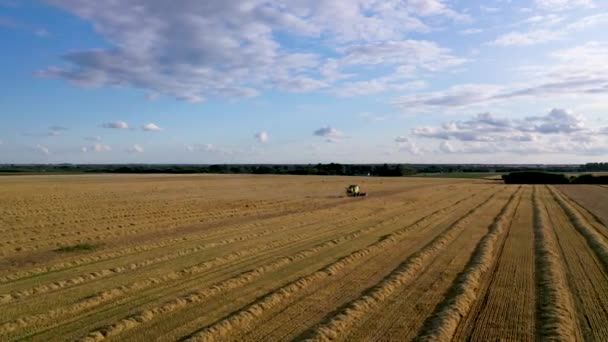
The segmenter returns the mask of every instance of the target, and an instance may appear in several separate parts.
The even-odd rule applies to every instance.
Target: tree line
[[[315,164],[165,164],[27,164],[6,164],[0,165],[0,174],[41,173],[140,173],[145,174],[164,173],[187,174],[207,173],[222,174],[276,174],[309,175],[375,176],[396,177],[418,174],[459,173],[503,173],[519,171],[568,172],[589,172],[608,171],[608,163],[592,163],[581,165],[511,165],[429,164],[362,164],[319,163]]]
[[[571,176],[569,177],[563,174],[534,171],[526,171],[522,172],[514,172],[501,176],[506,184],[608,184],[608,176],[599,176],[590,174],[586,174],[575,176]]]

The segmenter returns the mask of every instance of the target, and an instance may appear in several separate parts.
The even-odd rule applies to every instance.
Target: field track
[[[608,189],[597,186],[508,186],[492,180],[433,178],[377,178],[222,175],[158,175],[148,176],[89,175],[83,176],[13,176],[0,178],[0,341],[73,341],[331,341],[373,340],[394,341],[470,341],[601,340],[608,335],[608,229],[606,223]],[[354,183],[360,184],[369,196],[360,198],[343,197],[344,186]],[[60,250],[71,245],[74,251]]]

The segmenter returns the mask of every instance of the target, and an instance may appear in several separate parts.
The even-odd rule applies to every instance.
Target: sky
[[[445,163],[564,164],[608,161],[608,0],[502,0],[484,1],[452,0],[107,0],[0,0],[0,40],[3,46],[0,67],[0,163]]]

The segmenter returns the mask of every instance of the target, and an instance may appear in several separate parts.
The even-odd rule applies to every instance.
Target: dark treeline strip
[[[200,164],[63,164],[8,164],[0,165],[0,174],[29,174],[50,173],[140,173],[144,174],[165,173],[185,174],[208,173],[233,174],[280,174],[303,175],[337,175],[404,176],[417,174],[464,173],[505,173],[517,171],[572,172],[587,172],[608,171],[608,163],[594,163],[582,165],[479,165],[463,164],[459,165],[435,164],[351,164],[328,163],[330,164],[218,164],[214,165]]]
[[[330,175],[373,176],[403,176],[417,173],[416,169],[401,165],[347,165],[331,163],[329,164],[303,165],[215,165],[191,167],[187,166],[154,167],[136,166],[124,166],[108,171],[114,173],[203,173],[226,174],[276,174],[299,175]]]
[[[583,175],[573,178],[570,183],[577,184],[608,184],[608,176],[596,176],[588,174],[584,175]]]
[[[47,173],[125,173],[150,174],[163,173],[186,174],[208,173],[219,174],[279,174],[302,175],[345,175],[376,176],[402,176],[416,174],[419,170],[408,165],[398,164],[343,164],[332,163],[328,164],[287,165],[257,164],[223,164],[213,165],[141,164],[93,165],[63,164],[49,165],[0,165],[0,174]]]
[[[563,174],[534,171],[526,171],[522,172],[514,172],[501,176],[506,184],[608,184],[608,176],[596,176],[589,174],[568,177]]]

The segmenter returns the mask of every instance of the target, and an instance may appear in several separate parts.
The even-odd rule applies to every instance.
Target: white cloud
[[[103,139],[99,136],[93,136],[89,137],[85,137],[84,139],[88,141],[97,142],[99,142]]]
[[[52,136],[59,136],[63,135],[64,131],[68,130],[67,129],[66,127],[60,126],[51,126],[50,125],[48,134],[45,135]]]
[[[191,152],[197,151],[221,155],[230,155],[234,153],[235,152],[229,149],[217,146],[214,144],[208,143],[206,144],[195,144],[185,145],[186,150],[190,151]]]
[[[48,131],[44,133],[21,133],[26,136],[47,137],[55,137],[62,136],[66,130],[69,130],[65,127],[59,126],[50,126]]]
[[[396,91],[419,90],[427,87],[427,83],[423,81],[400,82],[398,77],[392,76],[383,77],[370,80],[347,83],[342,84],[340,87],[332,91],[335,94],[344,97],[348,97],[366,95],[378,93],[390,90],[392,91]]]
[[[460,33],[463,34],[467,35],[478,34],[484,32],[484,30],[479,28],[468,28],[470,29],[461,30]]]
[[[582,142],[576,139],[561,138],[557,140],[553,139],[547,139],[533,143],[516,143],[504,144],[493,142],[463,142],[443,141],[440,145],[440,151],[444,153],[472,154],[493,155],[500,153],[504,153],[525,156],[533,156],[551,154],[565,155],[578,156],[601,156],[608,153],[608,146],[605,141],[594,140],[591,142]]]
[[[529,130],[541,133],[571,133],[585,130],[584,123],[581,115],[572,112],[568,110],[560,109],[553,109],[546,116],[532,117],[526,118],[526,121],[534,125],[530,127],[522,126],[522,130]]]
[[[346,137],[343,132],[340,131],[330,126],[325,126],[314,131],[313,133],[316,137],[317,136],[325,138],[326,142],[335,143],[341,142],[342,140],[346,138]]]
[[[267,142],[269,138],[268,133],[264,131],[263,131],[255,134],[254,137],[258,142],[263,143]]]
[[[410,138],[403,136],[398,136],[398,137],[394,139],[398,146],[400,151],[403,151],[412,154],[417,155],[421,154],[421,150],[416,143],[413,142]]]
[[[343,74],[340,69],[355,65],[368,67],[383,66],[395,66],[386,76],[374,77],[352,81],[345,81],[337,83],[329,92],[346,97],[374,94],[388,91],[403,90],[414,90],[426,87],[427,83],[423,80],[407,81],[416,77],[419,72],[434,72],[455,67],[467,63],[467,59],[454,56],[449,49],[443,48],[431,41],[417,40],[393,40],[379,42],[355,44],[339,49],[344,56],[336,60],[331,59],[331,77],[342,80],[352,78],[353,75]]]
[[[419,109],[423,110],[441,107],[456,107],[465,106],[477,103],[490,101],[495,96],[500,94],[502,87],[488,84],[467,84],[450,87],[448,90],[406,95],[398,98],[394,102],[396,105],[404,109]]]
[[[148,123],[144,125],[143,124],[142,129],[145,131],[162,131],[163,129],[154,123]]]
[[[586,128],[582,115],[563,109],[553,109],[547,115],[533,116],[518,120],[496,117],[489,113],[482,113],[469,120],[447,122],[439,127],[419,127],[412,129],[412,136],[418,138],[441,140],[439,151],[446,153],[490,153],[501,152],[523,154],[550,153],[598,154],[602,151],[608,152],[608,140],[601,135],[604,128],[593,130]],[[408,137],[401,137],[402,141]]]
[[[608,56],[608,43],[603,43],[591,41],[581,45],[556,51],[551,54],[552,57],[563,63],[559,67],[572,67],[571,64],[576,64],[576,67],[589,68],[599,68],[606,65],[605,61]],[[602,69],[603,70],[608,70],[608,66]]]
[[[449,8],[445,3],[445,1],[439,0],[409,0],[405,1],[407,8],[411,11],[419,15],[423,16],[444,15],[459,20],[467,21],[471,19],[465,14],[461,14]]]
[[[135,153],[142,153],[144,152],[144,148],[141,146],[137,144],[134,145],[128,149],[128,152]]]
[[[111,151],[111,147],[107,145],[99,143],[97,143],[90,146],[83,146],[81,149],[82,152],[94,152],[98,153],[103,152],[107,152]]]
[[[468,16],[451,9],[447,1],[437,0],[380,1],[360,0],[277,0],[272,2],[243,0],[223,1],[187,1],[175,6],[160,0],[126,0],[117,2],[78,0],[48,0],[53,4],[86,20],[111,46],[107,48],[75,51],[63,55],[68,67],[50,67],[37,73],[44,77],[60,77],[81,85],[92,86],[127,86],[144,89],[155,98],[161,94],[192,102],[200,102],[210,97],[248,97],[257,95],[262,89],[274,88],[289,91],[312,91],[331,87],[341,76],[336,59],[358,59],[363,63],[419,63],[422,69],[435,70],[463,62],[430,42],[409,40],[401,42],[412,31],[425,32],[447,20],[468,20]],[[321,38],[332,44],[322,44],[322,49],[311,47],[310,52],[296,51],[291,47],[282,45],[281,35],[290,41],[317,39]],[[369,56],[355,57],[350,50],[370,45],[371,50],[363,52]],[[338,51],[320,54],[327,46],[339,46]],[[436,53],[425,60],[420,54]],[[385,56],[373,55],[380,50]]]
[[[39,144],[38,143],[35,147],[35,150],[45,155],[49,155],[50,154],[50,150],[46,146]]]
[[[61,131],[57,131],[51,130],[50,132],[49,130],[48,136],[59,136],[63,134]]]
[[[439,108],[446,108],[465,107],[475,105],[486,105],[496,102],[503,102],[515,99],[543,99],[571,97],[579,98],[584,95],[591,97],[600,97],[608,92],[608,64],[604,62],[608,59],[608,44],[590,42],[583,45],[553,52],[549,55],[557,63],[548,63],[523,67],[519,69],[520,77],[526,80],[525,82],[503,85],[481,84],[467,84],[454,86],[444,90],[430,92],[410,94],[396,98],[392,103],[405,110],[433,111]]]
[[[535,4],[540,8],[545,10],[554,11],[562,11],[578,7],[589,8],[594,8],[595,6],[593,0],[534,0]]]
[[[92,149],[96,152],[104,152],[111,151],[111,150],[110,146],[102,144],[94,144]]]
[[[209,152],[213,152],[218,150],[218,147],[213,144],[208,143],[203,145],[202,144],[202,149],[205,151]]]
[[[489,13],[497,13],[501,11],[501,8],[495,7],[485,6],[483,5],[479,7],[482,12]]]
[[[455,148],[447,141],[442,141],[439,146],[439,148],[442,152],[447,153],[452,153],[456,152]]]
[[[571,30],[578,31],[584,30],[592,27],[608,23],[608,13],[602,13],[598,14],[584,17],[568,25],[567,29]]]
[[[50,33],[46,28],[33,26],[32,25],[18,20],[14,18],[0,17],[0,27],[9,28],[9,29],[26,31],[38,37],[43,38],[47,37],[51,35]],[[4,3],[0,3],[0,6],[13,7],[19,7],[19,4],[13,4],[7,1],[2,2]],[[10,5],[6,5],[7,2]]]
[[[535,27],[552,27],[559,23],[563,22],[565,19],[563,16],[551,13],[552,14],[540,15],[535,15],[523,20],[523,22],[514,24],[518,26],[524,24],[532,25]]]
[[[370,113],[364,112],[365,113],[360,113],[358,116],[369,121],[384,121],[391,118],[393,117],[390,115],[386,115]]]
[[[453,56],[449,49],[441,47],[434,42],[422,40],[392,40],[388,41],[359,44],[354,44],[339,50],[345,56],[339,60],[343,64],[362,65],[391,64],[398,64],[402,66],[408,65],[428,70],[439,70],[464,63],[466,59]]]
[[[332,92],[340,96],[346,97],[366,95],[378,93],[383,92],[389,89],[390,87],[387,81],[379,79],[374,79],[372,80],[360,81],[356,82],[346,83],[335,89]]]
[[[489,45],[500,46],[527,46],[559,40],[563,38],[563,32],[541,29],[540,30],[536,30],[524,32],[511,32],[501,35],[495,40],[489,43]]]
[[[608,13],[599,13],[601,14],[592,15],[580,18],[568,23],[564,16],[555,14],[539,15],[532,16],[521,22],[516,24],[518,26],[525,25],[529,28],[519,31],[514,31],[503,34],[486,45],[507,47],[514,46],[529,46],[543,44],[564,39],[570,34],[608,23]]]
[[[127,123],[123,121],[117,121],[115,122],[110,122],[104,123],[100,126],[104,128],[117,129],[128,129],[129,127]]]
[[[527,117],[523,120],[514,120],[503,118],[498,118],[489,113],[481,113],[472,119],[464,121],[451,121],[443,124],[441,128],[427,127],[419,127],[412,130],[414,136],[437,139],[486,142],[517,141],[532,142],[536,141],[538,134],[568,134],[585,131],[584,121],[581,115],[565,109],[552,109],[547,115]]]

